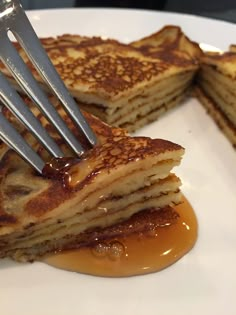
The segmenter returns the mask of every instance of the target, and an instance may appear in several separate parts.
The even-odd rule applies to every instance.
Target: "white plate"
[[[182,164],[177,171],[183,181],[183,191],[194,207],[199,223],[199,237],[196,245],[192,251],[174,265],[158,273],[137,277],[114,279],[94,277],[58,270],[41,263],[27,264],[19,264],[6,260],[0,261],[0,313],[4,315],[58,315],[79,314],[146,315],[157,314],[162,315],[177,314],[219,314],[236,315],[235,293],[236,289],[236,195],[235,190],[236,168],[236,152],[217,128],[200,104],[195,100],[188,100],[186,103],[172,111],[156,122],[140,130],[137,134],[142,135],[167,138],[183,145],[187,150]],[[86,35],[98,35],[113,37],[127,42],[149,34],[168,24],[182,25],[184,31],[191,39],[225,49],[235,40],[236,26],[228,23],[193,16],[134,10],[124,10],[68,9],[70,10],[33,11],[28,13],[39,36],[55,35],[65,33],[76,33]]]

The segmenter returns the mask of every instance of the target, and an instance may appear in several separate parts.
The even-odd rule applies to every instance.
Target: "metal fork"
[[[22,89],[33,101],[46,118],[54,125],[58,132],[66,141],[76,154],[80,156],[84,153],[84,149],[72,133],[40,87],[18,53],[8,36],[8,31],[12,32],[15,37],[27,54],[29,58],[41,76],[61,102],[67,113],[82,132],[91,146],[95,145],[97,139],[83,116],[74,100],[70,95],[64,84],[48,57],[32,27],[20,3],[16,0],[0,0],[0,58],[12,74]],[[0,99],[4,105],[8,107],[11,111],[42,144],[53,157],[62,157],[63,153],[59,147],[55,142],[48,134],[41,124],[25,104],[19,95],[10,85],[4,76],[0,72]],[[0,138],[19,154],[39,172],[41,173],[45,163],[39,156],[9,122],[0,111]]]

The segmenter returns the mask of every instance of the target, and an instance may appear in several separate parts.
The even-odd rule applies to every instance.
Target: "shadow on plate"
[[[15,266],[19,265],[19,263],[13,261],[7,258],[3,259],[1,259],[0,262],[0,271],[4,269],[12,268],[13,267],[17,267]],[[26,264],[22,263],[20,264],[25,265]]]

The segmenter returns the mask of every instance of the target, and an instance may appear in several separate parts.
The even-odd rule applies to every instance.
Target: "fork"
[[[49,100],[47,96],[41,89],[30,71],[18,53],[7,33],[11,32],[27,54],[29,58],[41,76],[61,102],[65,110],[85,137],[91,146],[96,145],[96,138],[92,130],[81,113],[76,103],[68,91],[58,74],[42,46],[21,5],[17,0],[0,0],[0,58],[18,83],[23,91],[28,95],[44,116],[53,124],[59,134],[64,138],[66,142],[79,157],[84,153],[84,149],[63,120]],[[10,85],[5,77],[0,72],[0,100],[21,122],[38,140],[47,150],[54,157],[62,157],[63,153],[60,148],[43,127],[39,121],[33,114],[16,91]],[[0,138],[41,174],[45,164],[41,158],[31,147],[9,122],[0,109]]]

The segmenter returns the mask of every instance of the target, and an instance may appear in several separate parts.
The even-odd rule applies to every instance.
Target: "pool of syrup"
[[[170,220],[164,224],[155,227],[155,229],[149,229],[141,233],[133,233],[125,237],[120,236],[112,239],[107,239],[92,246],[79,249],[67,250],[46,257],[43,262],[58,268],[81,273],[99,276],[118,277],[140,275],[159,271],[171,265],[187,253],[195,244],[197,237],[197,229],[198,229],[196,217],[190,204],[184,197],[184,202],[174,208],[178,215],[177,219]]]

